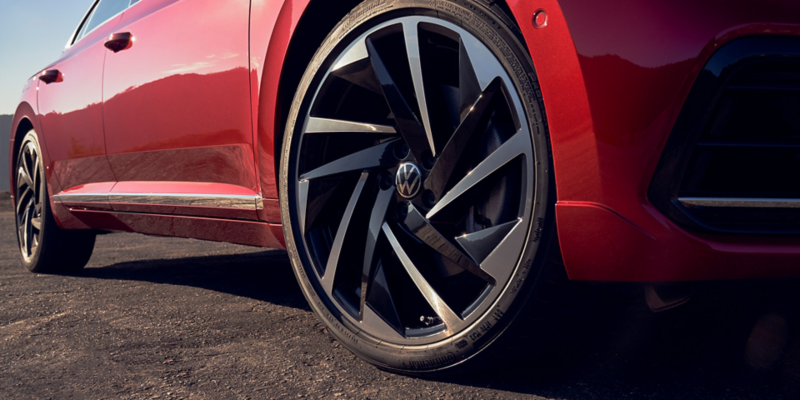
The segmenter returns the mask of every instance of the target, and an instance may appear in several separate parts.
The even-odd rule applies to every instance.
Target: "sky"
[[[13,114],[18,104],[25,81],[37,72],[58,59],[71,35],[90,6],[92,0],[0,0],[0,114]]]

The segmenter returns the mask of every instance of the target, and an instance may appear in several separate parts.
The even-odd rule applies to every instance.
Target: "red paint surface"
[[[551,134],[559,204],[556,208],[560,242],[570,278],[585,280],[655,281],[800,276],[800,238],[697,236],[683,231],[653,208],[646,197],[647,189],[669,133],[697,74],[716,49],[734,38],[755,34],[800,35],[800,3],[788,0],[751,1],[691,0],[644,2],[632,0],[591,1],[585,0],[514,0],[509,2],[522,26],[541,84]],[[541,7],[549,14],[547,28],[535,30],[528,17]]]
[[[283,240],[281,226],[261,222],[228,220],[217,218],[207,218],[165,215],[103,212],[80,210],[74,210],[73,215],[84,224],[95,227],[100,226],[117,231],[141,233],[151,235],[180,237],[214,241],[227,242],[261,247],[284,248],[285,244]]]
[[[248,30],[249,0],[198,0],[188,1],[166,0],[151,0],[138,3],[125,12],[115,32],[131,32],[136,41],[130,49],[117,53],[107,52],[103,85],[105,132],[108,158],[118,181],[214,182],[236,185],[255,191],[257,187],[254,171],[252,127],[249,92]]]
[[[41,142],[47,143],[48,166],[53,170],[61,186],[66,189],[86,183],[112,181],[116,180],[109,165],[105,151],[106,145],[103,126],[103,67],[106,54],[110,52],[104,47],[105,41],[119,22],[121,16],[117,16],[84,37],[65,52],[59,60],[47,69],[58,69],[64,77],[62,82],[48,84],[40,83],[38,100],[41,128],[39,132]]]
[[[40,81],[34,76],[25,83],[20,101],[12,121],[8,159],[9,167],[9,174],[12,204],[15,204],[15,191],[16,167],[17,150],[15,137],[23,122],[32,124],[36,132],[41,131],[37,116],[38,112],[37,107],[37,88]],[[53,193],[53,190],[61,190],[57,182],[52,176],[52,169],[46,168],[46,179],[49,193]],[[41,144],[45,165],[49,165],[45,144]],[[27,133],[23,129],[20,138]]]
[[[757,34],[800,35],[800,3],[794,0],[685,0],[644,2],[635,0],[508,0],[536,65],[551,134],[558,198],[556,213],[560,240],[570,278],[586,280],[662,281],[800,276],[800,238],[738,237],[691,234],[676,226],[650,205],[646,195],[657,161],[683,103],[699,71],[717,48],[734,38]],[[123,15],[115,32],[130,31],[137,38],[132,48],[116,54],[85,48],[71,48],[55,66],[65,72],[64,81],[39,90],[39,111],[35,107],[35,91],[28,89],[25,100],[34,106],[21,107],[14,126],[24,117],[31,118],[43,138],[52,193],[86,183],[116,181],[205,182],[226,184],[264,196],[265,209],[256,213],[259,220],[279,222],[274,139],[281,128],[279,85],[290,42],[310,0],[235,0],[228,2],[208,0],[152,0],[140,2]],[[244,243],[279,245],[280,226],[224,219],[72,211],[55,207],[61,226],[116,229]],[[95,87],[74,98],[64,95],[70,82],[83,79]],[[99,75],[96,59],[106,59],[106,86],[98,93],[95,79]],[[537,30],[532,21],[535,11],[547,12],[547,25]],[[233,227],[246,227],[248,234],[264,234],[264,239],[246,239]],[[73,74],[71,64],[86,64],[83,73]],[[98,125],[98,108],[105,110],[105,126]],[[148,212],[181,213],[163,207]],[[110,162],[104,163],[104,140]]]
[[[281,1],[253,0],[253,21],[251,31],[252,44],[251,49],[253,55],[263,67],[259,76],[258,115],[256,127],[259,176],[262,192],[265,198],[278,198],[276,159],[274,139],[283,127],[280,124],[281,107],[289,107],[280,103],[279,85],[288,49],[298,23],[310,0],[287,0]]]

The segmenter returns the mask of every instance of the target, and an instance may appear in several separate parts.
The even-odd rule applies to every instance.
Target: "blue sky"
[[[19,100],[22,88],[27,78],[57,59],[63,50],[68,39],[93,0],[0,0],[0,114],[13,114]]]

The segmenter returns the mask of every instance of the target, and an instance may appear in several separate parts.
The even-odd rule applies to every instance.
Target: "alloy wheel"
[[[456,335],[482,317],[507,287],[525,247],[536,199],[533,179],[536,166],[528,119],[511,77],[491,51],[473,35],[457,25],[433,17],[407,16],[383,22],[344,44],[316,77],[316,90],[302,121],[291,186],[295,198],[290,205],[301,251],[305,251],[306,272],[316,283],[317,292],[352,330],[368,334],[384,342],[402,345],[425,345]]]
[[[36,145],[31,141],[24,143],[17,165],[16,184],[16,195],[17,203],[15,208],[18,233],[18,240],[22,255],[26,262],[30,262],[33,258],[39,245],[42,228],[44,200],[44,187],[42,179],[40,157]]]

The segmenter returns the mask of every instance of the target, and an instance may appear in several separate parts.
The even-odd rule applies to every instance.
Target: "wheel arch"
[[[9,164],[9,176],[10,188],[14,188],[16,184],[15,177],[15,168],[20,147],[23,139],[28,132],[32,130],[39,132],[37,128],[35,113],[32,106],[26,102],[22,102],[17,109],[12,122],[8,160]],[[11,197],[14,198],[14,192],[11,190]]]
[[[283,66],[278,94],[280,103],[285,106],[277,110],[274,150],[276,155],[280,154],[281,150],[284,132],[287,123],[290,106],[294,98],[296,90],[305,72],[307,66],[327,36],[344,17],[363,0],[345,0],[334,2],[327,0],[311,0],[305,10],[302,17],[288,46],[287,53]],[[275,161],[276,177],[279,173],[280,157],[276,156]]]
[[[550,134],[557,196],[559,200],[567,200],[600,190],[594,184],[599,181],[599,169],[590,167],[598,165],[594,129],[586,87],[577,52],[559,0],[541,0],[534,2],[523,0],[483,0],[489,5],[496,5],[516,23],[523,35],[523,43],[527,48],[537,72]],[[255,55],[265,54],[261,71],[263,77],[256,87],[259,91],[254,109],[257,114],[258,167],[262,192],[265,198],[278,199],[277,181],[284,130],[293,97],[308,63],[326,36],[361,0],[345,0],[334,6],[327,0],[286,0],[282,2],[254,2],[251,26],[251,48]],[[590,176],[586,188],[587,179],[573,180],[569,175],[574,169],[568,165],[573,160],[581,160]],[[548,12],[548,22],[546,28],[538,29],[533,24],[533,17],[539,9]],[[557,206],[556,217],[558,226],[562,226],[559,212]],[[267,19],[269,30],[260,27]],[[257,3],[273,3],[258,7]],[[272,222],[280,222],[278,215]],[[268,41],[258,45],[257,40]],[[559,229],[559,236],[566,234]]]
[[[273,10],[277,14],[263,65],[263,77],[259,85],[257,129],[259,153],[259,173],[264,197],[277,198],[277,178],[280,171],[280,156],[285,127],[287,122],[290,106],[308,64],[327,36],[340,21],[364,0],[345,0],[334,2],[327,0],[287,0]],[[519,26],[515,11],[506,0],[484,0],[489,6],[496,5]],[[262,17],[254,14],[251,18],[257,21]],[[280,71],[269,76],[269,71]],[[528,45],[526,40],[523,45]]]
[[[65,228],[65,222],[69,222],[74,220],[67,210],[54,203],[52,194],[60,192],[62,189],[50,164],[50,158],[48,153],[45,134],[41,127],[36,107],[36,103],[38,91],[34,90],[35,85],[30,85],[24,94],[23,99],[16,111],[12,122],[11,139],[9,150],[9,174],[10,188],[16,187],[15,176],[15,168],[20,147],[25,136],[29,131],[34,130],[37,134],[42,160],[45,170],[47,189],[49,194],[48,199],[50,206],[54,213],[54,217],[58,225]],[[12,202],[16,201],[14,191],[10,190]],[[84,225],[76,224],[81,227]]]
[[[253,109],[258,173],[262,196],[266,199],[278,199],[277,179],[284,124],[296,88],[308,62],[329,32],[360,0],[346,0],[334,2],[326,0],[284,0],[279,2],[267,1],[253,1],[251,9],[251,24],[250,45],[252,68]],[[266,215],[268,222],[279,222],[279,216]]]
[[[557,197],[556,214],[556,223],[561,250],[568,275],[573,278],[575,265],[570,263],[570,251],[575,250],[575,246],[564,246],[571,243],[571,232],[568,228],[575,219],[570,218],[560,209],[559,204],[583,199],[603,191],[598,185],[601,181],[595,130],[584,76],[579,57],[567,19],[561,7],[565,0],[508,0],[508,5],[516,19],[522,32],[537,74],[549,130]],[[547,14],[546,26],[536,26],[534,22],[535,15],[542,11]]]

